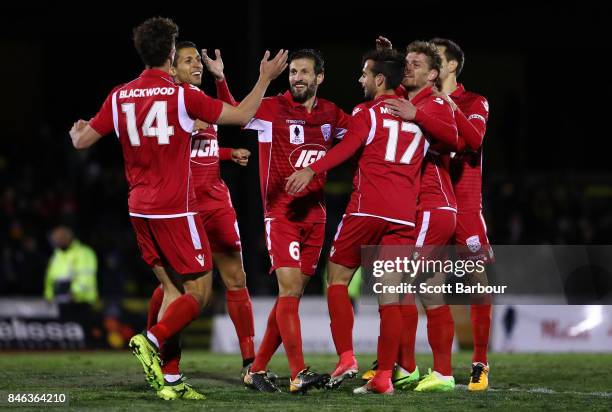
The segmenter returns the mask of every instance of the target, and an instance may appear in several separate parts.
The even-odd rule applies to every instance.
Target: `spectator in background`
[[[96,276],[97,270],[97,259],[94,251],[88,246],[83,244],[75,238],[72,230],[68,226],[60,225],[53,229],[51,236],[51,242],[55,250],[49,262],[45,279],[44,295],[47,300],[54,301],[59,304],[83,304],[92,305],[96,303],[98,299],[97,280]]]

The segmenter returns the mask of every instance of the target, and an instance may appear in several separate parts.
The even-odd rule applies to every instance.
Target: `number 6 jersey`
[[[308,166],[323,156],[332,147],[332,138],[342,138],[351,118],[333,103],[324,99],[317,98],[310,114],[303,105],[294,101],[290,92],[288,91],[282,95],[264,98],[260,107],[253,119],[244,128],[257,131],[259,139],[259,165],[261,190],[266,218],[284,217],[292,221],[307,222],[325,222],[326,216],[324,193],[325,175],[317,176],[302,194],[296,197],[288,194],[285,190],[286,179],[295,171]]]
[[[215,124],[222,111],[223,103],[204,94],[199,88],[185,84],[177,85],[168,73],[154,69],[146,69],[137,79],[116,88],[110,93],[99,112],[90,122],[90,126],[101,135],[109,134],[114,130],[121,144],[125,165],[125,172],[129,188],[128,203],[130,216],[150,218],[170,218],[195,214],[196,198],[190,170],[191,137],[195,118]]]

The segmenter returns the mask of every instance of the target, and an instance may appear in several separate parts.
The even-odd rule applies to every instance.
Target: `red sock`
[[[200,315],[201,311],[200,305],[192,295],[188,294],[184,294],[171,303],[166,310],[162,319],[149,330],[156,338],[160,347],[162,347],[166,340],[180,331]]]
[[[444,305],[440,307],[426,311],[427,317],[427,326],[428,340],[433,353],[434,365],[433,370],[445,376],[452,376],[452,370],[451,359],[453,336],[454,338],[454,322],[448,305]]]
[[[416,369],[415,350],[416,333],[418,322],[418,311],[416,305],[413,303],[403,303],[400,305],[401,319],[401,331],[398,361],[399,365],[407,371],[412,372]]]
[[[288,359],[291,375],[291,379],[295,378],[297,374],[305,368],[302,350],[301,327],[298,309],[299,305],[299,298],[290,296],[283,296],[278,298],[276,314],[277,324]]]
[[[176,375],[180,374],[179,364],[181,357],[180,336],[180,332],[175,335],[171,337],[165,342],[160,351],[160,356],[162,363],[162,373],[170,375]]]
[[[254,361],[251,368],[252,371],[257,372],[266,370],[267,365],[275,352],[282,342],[276,319],[276,311],[278,303],[278,299],[277,299],[269,314],[266,330]]]
[[[328,304],[328,308],[331,322],[330,323],[331,331],[337,354],[340,355],[348,351],[353,352],[353,343],[352,336],[354,321],[354,316],[353,309],[348,292],[348,286],[339,284],[329,286],[327,290],[328,294],[327,298]]]
[[[396,304],[390,304],[388,305],[383,305],[379,307],[380,319],[380,335],[378,341],[377,357],[378,361],[378,370],[383,371],[388,371],[393,369],[397,358],[400,340],[400,327],[402,320],[400,309],[400,305]]]
[[[491,321],[491,304],[486,304],[484,305],[471,305],[471,317],[473,340],[474,345],[472,362],[480,362],[487,365],[487,354]]]
[[[243,361],[252,362],[255,357],[254,344],[254,328],[253,313],[251,301],[247,287],[236,290],[226,290],[226,300],[229,315],[235,327],[239,341],[240,349]]]
[[[149,302],[148,308],[147,319],[147,330],[151,329],[157,322],[157,318],[163,301],[164,294],[163,290],[161,286],[156,287]]]

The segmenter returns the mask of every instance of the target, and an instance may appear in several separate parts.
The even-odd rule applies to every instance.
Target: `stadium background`
[[[399,49],[410,41],[438,36],[456,39],[468,57],[460,81],[489,100],[491,113],[484,145],[484,209],[492,244],[607,244],[612,234],[612,174],[606,149],[607,98],[611,90],[603,60],[611,49],[605,39],[606,15],[604,9],[574,6],[520,8],[504,2],[495,9],[433,1],[407,6],[342,3],[331,9],[314,3],[293,4],[253,1],[244,3],[182,4],[174,8],[100,5],[88,12],[50,6],[3,5],[0,44],[3,60],[0,71],[3,80],[2,115],[3,137],[0,141],[0,297],[41,297],[45,266],[50,255],[49,230],[58,223],[73,224],[78,237],[95,249],[100,263],[98,278],[103,311],[125,309],[126,302],[141,311],[156,282],[140,258],[127,214],[126,187],[120,149],[114,138],[108,136],[90,150],[77,152],[72,148],[67,132],[75,119],[93,117],[110,88],[135,77],[143,68],[131,42],[131,28],[150,15],[172,16],[180,27],[180,39],[195,41],[200,48],[221,48],[231,90],[238,99],[244,96],[256,79],[259,61],[265,49],[317,47],[326,58],[326,78],[318,93],[348,111],[363,98],[358,82],[361,54],[373,46],[376,35],[387,35]],[[265,243],[257,165],[257,141],[254,134],[234,128],[220,128],[221,145],[248,148],[253,153],[249,165],[222,164],[222,175],[228,184],[239,219],[249,288],[253,297],[276,294],[276,279],[267,275],[269,264]],[[328,186],[328,240],[334,231],[351,191],[349,168],[331,171]],[[283,92],[288,87],[285,73],[271,85],[268,94]],[[307,295],[321,295],[322,285],[319,275],[308,285]],[[214,312],[223,311],[222,287],[217,281]],[[215,95],[210,76],[203,84],[206,92]]]

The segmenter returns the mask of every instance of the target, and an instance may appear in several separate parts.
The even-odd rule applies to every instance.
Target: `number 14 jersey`
[[[191,137],[195,118],[215,124],[222,112],[223,102],[206,95],[196,87],[184,84],[177,85],[167,72],[147,68],[137,79],[116,88],[110,93],[99,112],[90,122],[90,126],[101,135],[109,134],[114,130],[121,144],[125,165],[125,172],[129,188],[128,203],[130,216],[152,218],[170,218],[195,214],[196,198],[190,170]]]

